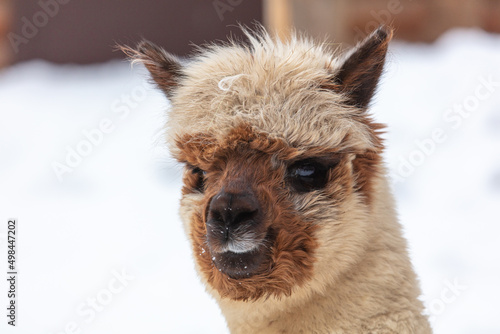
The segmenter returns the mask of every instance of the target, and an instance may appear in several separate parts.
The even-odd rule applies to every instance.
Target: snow
[[[18,219],[18,264],[19,268],[18,327],[12,330],[2,314],[1,333],[227,333],[224,321],[215,303],[205,292],[195,272],[189,245],[178,217],[181,169],[168,155],[162,144],[162,127],[169,102],[146,82],[144,70],[137,67],[132,70],[124,61],[88,66],[56,66],[38,60],[17,65],[0,72],[0,219],[4,222],[12,216]],[[391,48],[387,70],[372,109],[377,121],[388,124],[386,156],[401,219],[415,268],[420,277],[425,302],[436,333],[500,333],[500,288],[500,213],[500,86],[494,84],[500,81],[500,37],[475,30],[454,30],[432,45],[394,43]],[[53,168],[65,164],[68,156],[74,168],[58,177]],[[2,223],[0,231],[0,250],[6,250],[6,224]],[[0,280],[1,303],[6,303],[7,281]],[[80,160],[72,154],[72,149],[86,153]]]

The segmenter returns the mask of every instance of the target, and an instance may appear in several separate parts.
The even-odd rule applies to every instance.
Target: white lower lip
[[[222,252],[226,252],[228,251],[239,254],[246,253],[250,252],[256,249],[260,246],[260,243],[254,240],[250,241],[234,241],[230,240],[222,249]]]

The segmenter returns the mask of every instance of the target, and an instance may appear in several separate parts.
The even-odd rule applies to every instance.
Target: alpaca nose
[[[257,199],[253,192],[249,191],[241,192],[227,192],[223,190],[213,197],[209,206],[207,221],[214,223],[222,224],[227,228],[231,227],[234,228],[243,223],[251,223],[255,221],[259,213],[259,204]]]

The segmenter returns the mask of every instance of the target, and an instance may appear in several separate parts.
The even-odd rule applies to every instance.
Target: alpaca
[[[408,256],[406,243],[397,220],[382,158],[383,144],[380,134],[383,126],[374,122],[367,111],[382,72],[392,29],[381,27],[347,53],[339,54],[330,50],[327,45],[296,34],[287,41],[274,40],[262,27],[255,32],[244,29],[248,43],[234,42],[203,47],[185,63],[151,43],[143,40],[136,48],[122,47],[132,60],[144,64],[156,84],[172,102],[166,127],[168,146],[173,156],[185,166],[180,214],[191,243],[197,271],[207,290],[219,304],[231,333],[432,333],[423,311],[418,282]]]

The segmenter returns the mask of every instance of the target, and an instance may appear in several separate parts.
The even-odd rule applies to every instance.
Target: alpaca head
[[[378,132],[381,126],[371,121],[367,109],[382,71],[391,32],[382,27],[345,55],[335,55],[325,44],[318,45],[306,38],[293,37],[287,42],[274,41],[266,32],[246,33],[249,44],[232,43],[204,47],[186,63],[148,42],[142,42],[136,49],[124,49],[135,60],[143,63],[160,89],[169,97],[172,105],[167,126],[168,143],[173,156],[185,166],[181,215],[191,242],[198,271],[212,293],[235,300],[252,300],[269,297],[282,298],[302,289],[322,289],[360,259],[369,242],[367,217],[377,198],[374,188],[380,171],[382,146]]]

